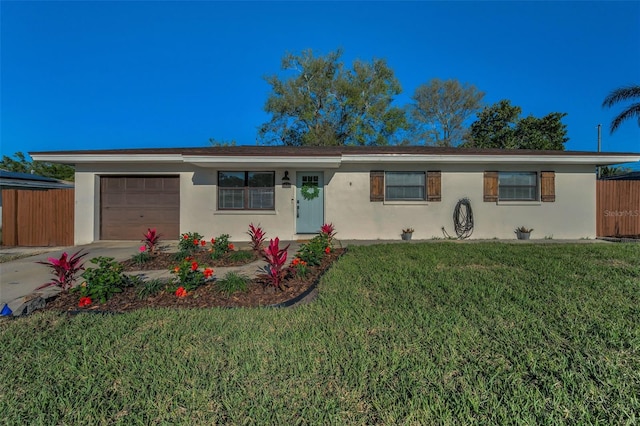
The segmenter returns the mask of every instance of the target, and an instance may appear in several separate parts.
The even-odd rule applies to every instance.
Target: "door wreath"
[[[307,200],[312,200],[318,197],[319,195],[320,190],[318,186],[308,183],[306,183],[302,185],[301,189],[301,193],[304,199]]]

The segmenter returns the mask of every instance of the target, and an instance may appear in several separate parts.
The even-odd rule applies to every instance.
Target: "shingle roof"
[[[0,178],[8,179],[23,180],[37,181],[50,182],[59,182],[55,178],[46,177],[34,174],[18,172],[12,172],[0,169]]]
[[[58,180],[54,178],[46,177],[28,173],[12,172],[0,169],[0,186],[6,188],[36,188],[43,189],[66,188],[73,188],[74,184]]]
[[[600,178],[603,180],[640,180],[640,171],[636,171],[638,172],[631,172],[619,175],[616,175],[604,177]]]
[[[487,155],[504,155],[539,156],[552,155],[570,156],[627,155],[634,155],[634,153],[600,153],[589,151],[528,150],[522,149],[513,149],[509,150],[501,149],[459,148],[422,146],[355,146],[321,147],[263,146],[232,146],[228,147],[200,147],[178,148],[149,148],[127,149],[96,150],[53,151],[33,152],[28,154],[47,155],[131,155],[137,154],[142,155],[158,154],[175,155],[244,156],[311,156],[372,155],[378,154],[399,155]]]

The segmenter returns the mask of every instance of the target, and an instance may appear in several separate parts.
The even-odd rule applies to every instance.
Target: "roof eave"
[[[342,160],[343,163],[452,163],[482,164],[489,163],[506,163],[537,164],[577,164],[608,165],[640,161],[640,154],[603,155],[594,153],[594,155],[550,155],[530,156],[501,154],[501,155],[424,155],[398,154],[393,155],[383,154],[355,155],[343,155]]]
[[[71,155],[63,153],[58,154],[52,153],[32,153],[31,156],[34,161],[41,161],[66,164],[99,163],[135,163],[148,162],[171,163],[183,163],[183,156],[180,154],[75,154]]]
[[[76,153],[72,154],[62,152],[58,153],[31,153],[33,160],[67,164],[100,163],[140,163],[153,162],[166,164],[171,163],[179,164],[186,163],[202,167],[230,167],[251,165],[252,166],[276,167],[337,168],[343,163],[396,163],[405,164],[428,163],[456,163],[479,164],[487,163],[554,164],[612,165],[624,163],[640,162],[640,154],[620,153],[600,153],[573,155],[567,153],[538,155],[506,154],[392,154],[385,153],[373,154],[348,154],[324,156],[311,156],[307,155],[293,156],[265,155],[220,155],[216,156],[204,155],[193,155],[177,153],[135,153],[108,154],[90,153],[84,154]]]
[[[228,156],[184,155],[183,159],[185,163],[193,164],[200,167],[219,168],[226,168],[250,165],[257,167],[289,167],[322,168],[339,168],[341,163],[341,156],[335,156],[316,157],[302,156],[293,157],[289,156],[284,157],[278,156]]]

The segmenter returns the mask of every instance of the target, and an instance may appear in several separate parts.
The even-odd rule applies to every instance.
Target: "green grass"
[[[319,297],[314,303],[292,309],[145,310],[121,315],[81,315],[70,317],[47,312],[0,324],[0,413],[5,424],[565,424],[638,424],[640,413],[640,244],[522,244],[442,242],[354,247],[326,274],[319,286]]]

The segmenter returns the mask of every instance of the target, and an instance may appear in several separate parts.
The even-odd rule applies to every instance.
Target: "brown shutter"
[[[437,202],[441,201],[441,171],[427,171],[427,201],[432,201]]]
[[[484,174],[484,202],[494,202],[498,201],[498,171],[485,171]]]
[[[551,171],[541,171],[541,202],[555,202],[555,172]]]
[[[384,171],[370,171],[370,202],[377,202],[384,201]]]

